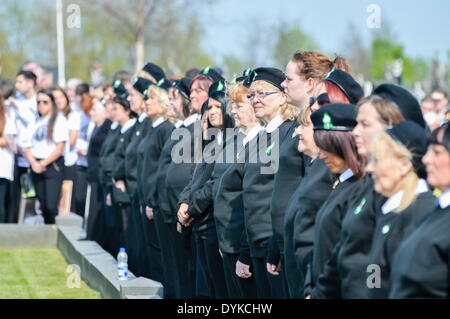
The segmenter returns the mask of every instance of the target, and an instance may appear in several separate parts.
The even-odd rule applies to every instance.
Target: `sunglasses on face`
[[[310,101],[309,108],[311,108],[316,101],[320,107],[324,106],[325,105],[330,104],[330,100],[328,94],[329,93],[321,93],[317,98],[315,97],[310,97]]]

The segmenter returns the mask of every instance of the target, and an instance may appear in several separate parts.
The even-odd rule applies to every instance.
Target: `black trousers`
[[[72,195],[73,193],[75,207],[73,212],[84,218],[85,210],[85,204],[87,192],[87,184],[88,186],[87,177],[87,167],[76,165],[76,178],[74,183],[73,190]]]
[[[120,203],[118,204],[122,220],[122,225],[123,243],[127,253],[128,257],[128,267],[131,271],[131,272],[135,273],[138,267],[138,258],[139,260],[136,238],[134,220],[132,213],[131,204]]]
[[[141,207],[137,204],[132,204],[131,207],[132,219],[133,217],[134,234],[137,253],[137,268],[135,271],[135,276],[143,276],[149,278],[145,272],[145,264],[147,256],[144,252],[145,239],[144,239],[142,222],[141,213]]]
[[[20,177],[27,172],[28,168],[17,166],[17,156],[15,156],[14,175],[14,181],[9,184],[6,205],[6,215],[7,213],[6,221],[9,223],[18,223],[18,215],[19,211],[21,190],[20,183]]]
[[[105,219],[103,205],[103,192],[100,185],[97,183],[90,183],[91,191],[90,199],[89,212],[87,223],[87,239],[95,241],[100,244],[102,244],[103,236],[104,238],[105,224],[106,224]]]
[[[120,246],[119,239],[119,230],[116,224],[116,215],[115,211],[116,207],[115,205],[109,206],[106,203],[106,197],[108,193],[111,193],[111,188],[103,185],[102,187],[103,199],[103,203],[102,205],[105,218],[105,230],[101,245],[107,251],[113,256],[116,257],[119,251]]]
[[[288,298],[288,292],[286,281],[284,277],[284,270],[282,266],[282,268],[277,276],[272,275],[267,272],[266,260],[263,258],[251,257],[253,265],[254,273],[257,289],[258,298],[265,299],[263,298],[282,299]]]
[[[0,178],[0,223],[5,223],[7,222],[6,209],[6,205],[5,207],[6,202],[6,198],[8,193],[8,189],[10,181],[4,178]]]
[[[218,240],[215,226],[213,225],[204,231],[199,232],[195,232],[196,252],[198,255],[202,268],[204,278],[207,278],[207,282],[210,283],[211,292],[210,297],[217,299],[228,299],[227,286],[225,280],[224,268],[222,258],[219,252]]]
[[[43,212],[44,222],[47,224],[54,224],[56,215],[58,214],[58,206],[63,178],[63,170],[64,160],[62,156],[54,162],[48,165],[43,173],[39,174],[32,172],[32,177],[36,192],[37,197],[40,203],[40,208]]]
[[[255,278],[254,274],[249,278],[241,278],[236,275],[236,263],[239,257],[239,254],[230,254],[222,252],[225,275],[229,298],[232,299],[257,299],[257,294]],[[253,267],[250,263],[250,272],[253,273]]]

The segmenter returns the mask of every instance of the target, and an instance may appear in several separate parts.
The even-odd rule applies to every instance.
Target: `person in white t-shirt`
[[[25,143],[25,151],[26,157],[31,165],[32,171],[32,178],[43,215],[46,224],[54,224],[56,215],[58,214],[58,205],[63,177],[63,173],[64,161],[63,154],[66,142],[69,140],[69,131],[67,121],[63,115],[58,112],[54,97],[50,89],[40,90],[37,95],[38,117],[34,125],[30,126],[27,135]]]
[[[11,181],[13,181],[14,169],[14,139],[13,139],[17,132],[14,116],[14,113],[8,111],[4,102],[4,97],[0,91],[0,164],[0,223],[6,223],[6,210],[5,206],[8,188]]]
[[[81,125],[81,114],[71,108],[69,98],[66,92],[60,86],[53,86],[52,91],[54,96],[58,111],[62,113],[65,117],[67,119],[69,132],[69,140],[65,147],[64,156],[64,172],[63,174],[64,180],[71,180],[75,184],[77,173],[77,167],[76,165],[78,157],[76,146],[76,144]],[[72,191],[71,212],[74,208],[74,197]]]

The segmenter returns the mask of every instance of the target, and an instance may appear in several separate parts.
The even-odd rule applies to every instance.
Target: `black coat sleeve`
[[[323,273],[319,276],[315,284],[311,294],[311,298],[318,299],[339,299],[342,297],[340,291],[340,283],[338,270],[337,265],[337,259],[339,252],[340,245],[337,243],[333,252],[332,256],[325,265]]]

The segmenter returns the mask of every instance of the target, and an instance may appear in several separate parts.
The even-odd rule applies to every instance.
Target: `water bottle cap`
[[[121,247],[120,250],[120,252],[125,252],[125,248]]]

